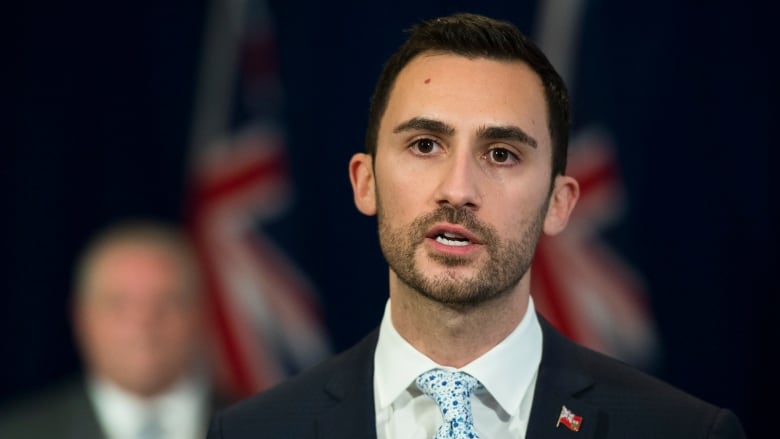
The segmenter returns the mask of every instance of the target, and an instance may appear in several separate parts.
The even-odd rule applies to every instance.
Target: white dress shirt
[[[89,380],[88,390],[89,396],[96,410],[98,422],[109,439],[137,439],[150,417],[156,417],[163,439],[200,439],[205,437],[209,413],[208,392],[203,380],[192,378],[184,379],[165,394],[149,399],[145,399],[127,392],[108,380],[97,378]]]
[[[542,331],[531,299],[525,315],[513,332],[491,350],[460,369],[478,379],[485,386],[477,390],[471,400],[475,429],[482,439],[515,438],[524,438],[528,424],[539,365],[542,353]],[[433,368],[456,369],[441,366],[417,350],[401,337],[392,324],[389,299],[382,320],[374,361],[374,390],[377,432],[378,439],[431,439],[442,422],[442,417],[435,402],[418,390],[414,382],[418,375]]]

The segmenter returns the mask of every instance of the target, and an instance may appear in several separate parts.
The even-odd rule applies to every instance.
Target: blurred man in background
[[[98,236],[86,247],[76,271],[72,314],[75,334],[82,355],[86,377],[12,407],[0,419],[0,438],[52,438],[183,439],[203,437],[210,412],[220,403],[210,388],[205,353],[205,308],[196,263],[186,240],[174,227],[151,222],[128,222],[113,226]]]

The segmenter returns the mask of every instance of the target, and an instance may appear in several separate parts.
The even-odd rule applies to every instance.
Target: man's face
[[[152,396],[166,389],[190,370],[201,346],[202,309],[198,293],[191,290],[191,281],[170,249],[147,243],[121,243],[103,250],[96,259],[85,283],[86,291],[82,291],[76,315],[79,337],[89,367],[99,375],[109,379],[129,391],[144,396]]]
[[[368,179],[375,190],[375,199],[365,205],[356,200],[364,213],[377,212],[381,247],[391,269],[391,283],[394,275],[400,283],[442,303],[465,305],[483,302],[515,288],[528,271],[539,235],[544,228],[551,191],[551,146],[543,88],[539,77],[524,63],[467,58],[450,54],[424,54],[412,60],[399,74],[380,125],[373,177]]]

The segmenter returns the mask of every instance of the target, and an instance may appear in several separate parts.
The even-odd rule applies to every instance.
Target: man
[[[540,233],[554,235],[563,230],[579,195],[578,182],[565,175],[569,120],[567,89],[544,55],[511,24],[475,15],[461,14],[425,22],[412,29],[409,39],[387,62],[377,84],[369,113],[366,153],[353,156],[349,168],[356,206],[363,214],[377,215],[380,244],[389,266],[389,299],[380,328],[350,350],[281,385],[221,412],[211,423],[210,438],[459,438],[586,437],[613,438],[650,437],[677,438],[745,436],[733,413],[712,406],[617,361],[571,343],[536,314],[530,294],[530,265]]]
[[[87,372],[87,380],[72,383],[15,407],[0,422],[0,438],[158,438],[183,439],[204,437],[214,399],[209,389],[204,358],[204,306],[194,259],[183,237],[171,227],[153,222],[130,222],[116,225],[98,236],[86,249],[76,272],[73,314],[74,327]]]

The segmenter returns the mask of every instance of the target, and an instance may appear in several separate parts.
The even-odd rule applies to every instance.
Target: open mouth
[[[458,234],[448,232],[444,232],[436,235],[434,240],[444,245],[453,246],[466,246],[472,242],[467,238]]]
[[[433,227],[426,236],[426,237],[435,241],[440,244],[453,247],[464,247],[475,244],[481,244],[480,240],[468,230],[461,226],[449,224],[440,224],[440,225]]]

